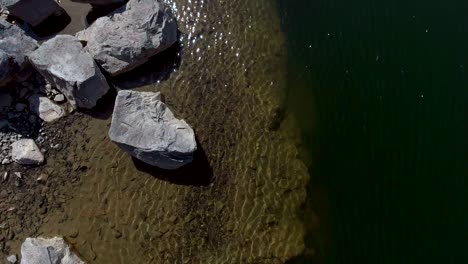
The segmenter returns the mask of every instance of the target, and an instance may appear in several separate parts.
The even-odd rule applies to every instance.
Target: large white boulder
[[[15,142],[11,145],[12,149],[12,160],[21,165],[41,165],[44,161],[44,157],[40,150],[36,144],[33,139],[22,139]]]
[[[45,238],[40,237],[38,238],[26,238],[21,247],[21,264],[85,264],[76,254],[72,252],[70,248],[61,237]]]
[[[142,92],[122,90],[118,93],[113,114],[111,127],[109,133],[110,139],[132,156],[148,164],[165,169],[176,169],[191,162],[197,146],[193,129],[183,120],[176,119],[171,111],[161,100],[160,93]]]
[[[18,18],[28,23],[33,26],[36,26],[52,15],[60,14],[64,11],[57,3],[55,0],[0,0],[0,6],[2,6],[8,10],[10,15]]]
[[[28,77],[32,71],[29,62],[27,58],[32,52],[38,48],[37,41],[26,35],[22,29],[6,21],[0,20],[0,87],[13,80],[22,81]]]
[[[30,57],[31,61],[34,66],[44,77],[51,84],[55,86],[66,96],[68,100],[74,107],[92,109],[96,104],[97,100],[107,93],[109,86],[104,76],[90,54],[84,49],[80,41],[75,37],[68,35],[57,35],[57,36],[43,43],[40,48],[33,52]]]
[[[79,39],[87,42],[87,48],[96,60],[110,75],[114,76],[133,69],[149,60],[150,57],[168,48],[177,41],[177,28],[176,21],[168,5],[160,3],[159,0],[130,0],[127,4],[115,11],[111,15],[97,19],[91,26],[83,31],[76,33]]]

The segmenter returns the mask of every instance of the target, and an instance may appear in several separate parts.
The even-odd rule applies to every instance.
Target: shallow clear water
[[[184,118],[194,129],[197,136],[199,150],[192,165],[180,171],[171,173],[147,167],[133,160],[110,141],[107,135],[110,122],[111,103],[89,118],[83,132],[87,140],[76,143],[76,150],[71,152],[76,163],[87,169],[81,178],[81,187],[69,191],[75,196],[64,208],[64,212],[54,212],[40,231],[44,235],[63,234],[88,263],[282,263],[303,252],[305,230],[299,211],[306,198],[306,187],[309,177],[305,164],[300,160],[296,144],[298,139],[293,120],[285,117],[285,103],[287,52],[276,3],[270,0],[250,1],[168,1],[176,15],[181,33],[179,44],[156,57],[143,67],[113,80],[116,88],[163,92],[169,105],[178,118]]]

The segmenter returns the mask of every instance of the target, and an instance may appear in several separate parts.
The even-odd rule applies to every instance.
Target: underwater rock
[[[0,86],[4,85],[10,81],[14,80],[18,81],[22,81],[29,77],[32,72],[32,68],[27,58],[28,55],[39,47],[36,40],[26,35],[22,29],[6,21],[0,20]]]
[[[59,6],[55,0],[0,0],[0,6],[2,6],[8,10],[10,15],[18,18],[28,23],[33,26],[36,26],[49,17],[53,15],[59,15],[65,11]]]
[[[87,42],[87,48],[99,65],[101,65],[110,75],[114,76],[131,70],[147,62],[149,58],[168,48],[177,41],[177,28],[176,21],[170,9],[167,5],[155,0],[130,0],[127,4],[118,9],[108,16],[99,18],[88,28],[75,34],[79,39]]]
[[[44,161],[44,157],[35,142],[31,139],[22,139],[15,142],[11,145],[12,149],[12,160],[21,165],[41,165]]]
[[[190,163],[193,159],[193,155],[197,148],[194,132],[192,128],[183,120],[176,119],[171,111],[161,100],[160,93],[130,91],[124,90],[118,93],[113,114],[111,127],[109,131],[110,139],[126,152],[138,159],[148,164],[169,170],[176,169],[186,164]]]
[[[36,114],[43,120],[47,122],[52,122],[64,116],[65,112],[63,108],[56,104],[48,98],[43,96],[36,95],[29,97],[30,109],[31,111]]]
[[[73,107],[92,109],[96,104],[97,100],[107,93],[109,86],[104,76],[90,54],[85,50],[78,39],[69,35],[57,35],[57,36],[45,42],[35,51],[30,56],[31,61],[34,66],[44,77],[49,83],[53,85],[63,93]]]
[[[61,237],[45,238],[40,237],[38,238],[26,238],[21,247],[21,264],[47,264],[51,263],[58,264],[85,264],[76,254],[72,252],[70,248]]]

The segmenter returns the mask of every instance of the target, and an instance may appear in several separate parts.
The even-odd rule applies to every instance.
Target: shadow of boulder
[[[141,171],[161,180],[168,181],[174,184],[180,185],[195,186],[208,186],[213,180],[213,171],[210,165],[206,155],[203,149],[197,140],[198,148],[194,155],[192,163],[186,165],[176,170],[166,170],[153,166],[147,164],[133,157],[133,161],[137,170]]]
[[[38,37],[36,38],[42,39],[50,37],[52,37],[57,34],[65,28],[71,21],[71,17],[63,10],[63,11],[60,15],[56,16],[52,16],[43,21],[43,22],[35,27],[31,27],[31,31]]]
[[[144,64],[128,72],[119,75],[113,78],[113,81],[116,86],[122,89],[130,89],[157,83],[168,79],[173,72],[179,68],[181,61],[182,46],[180,42],[175,42],[171,47],[160,53],[153,56]]]

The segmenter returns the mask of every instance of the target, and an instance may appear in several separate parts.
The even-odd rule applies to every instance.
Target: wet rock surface
[[[134,157],[148,164],[169,170],[178,168],[191,162],[197,146],[193,129],[183,120],[178,120],[164,102],[162,102],[160,93],[142,92],[122,90],[118,93],[115,105],[112,119],[112,123],[109,133],[110,139],[118,145],[125,151]]]
[[[0,6],[2,6],[8,10],[10,15],[20,19],[28,23],[33,26],[37,26],[38,25],[49,17],[54,15],[58,15],[62,13],[63,9],[59,6],[55,0],[0,0]]]
[[[72,252],[69,246],[65,243],[64,239],[60,237],[46,238],[38,237],[40,238],[26,238],[25,242],[21,245],[21,264],[48,264],[52,263],[57,264],[84,264],[75,253]]]
[[[96,106],[96,101],[108,92],[109,86],[104,76],[90,54],[85,50],[79,40],[72,36],[68,35],[59,35],[41,44],[39,49],[32,53],[30,58],[33,65],[49,83],[58,88],[66,97],[70,103],[74,107],[90,109]]]
[[[22,81],[29,77],[32,71],[29,62],[27,58],[32,52],[38,48],[37,41],[26,35],[22,29],[4,20],[0,20],[0,86],[2,86],[13,80]]]
[[[87,48],[99,65],[105,69],[110,75],[114,76],[129,71],[146,62],[153,56],[168,48],[177,41],[177,24],[172,12],[168,6],[157,1],[151,0],[130,0],[126,5],[118,9],[108,16],[97,19],[90,27],[83,31],[77,33],[77,37],[81,40],[87,42]]]

